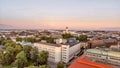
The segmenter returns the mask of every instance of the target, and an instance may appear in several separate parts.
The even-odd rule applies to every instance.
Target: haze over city
[[[0,0],[0,24],[9,25],[15,26],[16,28],[18,27],[22,28],[43,29],[63,29],[67,26],[71,29],[107,29],[115,29],[119,30],[120,28],[120,0],[58,0],[60,1],[56,0]]]
[[[0,68],[120,68],[120,0],[0,0]]]

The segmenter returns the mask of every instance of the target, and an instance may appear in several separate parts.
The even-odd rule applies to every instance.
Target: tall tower
[[[66,27],[65,32],[65,33],[69,33],[68,28],[69,27]]]

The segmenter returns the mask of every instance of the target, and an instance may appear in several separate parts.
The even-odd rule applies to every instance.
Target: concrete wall
[[[74,55],[78,54],[80,51],[80,44],[81,43],[77,44],[69,48],[69,57],[70,59],[74,57]]]

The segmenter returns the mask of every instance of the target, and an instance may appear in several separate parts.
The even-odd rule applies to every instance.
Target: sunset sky
[[[63,29],[67,26],[71,29],[93,29],[110,28],[120,28],[120,0],[0,0],[0,24],[4,24],[8,25],[17,26],[23,28],[32,28],[49,29]]]

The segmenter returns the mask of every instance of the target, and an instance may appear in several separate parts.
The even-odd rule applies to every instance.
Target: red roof
[[[74,63],[69,66],[69,68],[113,68],[113,67],[106,65],[102,64],[89,61],[80,59],[79,57]]]

